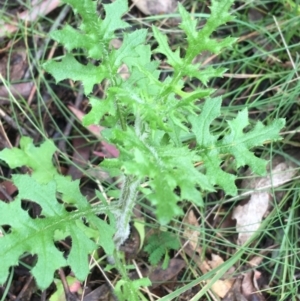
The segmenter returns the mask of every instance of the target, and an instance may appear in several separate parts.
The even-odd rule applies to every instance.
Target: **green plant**
[[[13,175],[12,179],[18,190],[18,195],[12,203],[0,202],[0,218],[2,227],[11,226],[0,240],[1,249],[0,254],[3,262],[0,274],[0,282],[5,283],[9,267],[17,264],[20,256],[27,252],[38,256],[37,262],[32,271],[39,287],[47,288],[53,280],[54,271],[63,266],[70,265],[76,276],[80,279],[84,279],[89,271],[87,257],[98,245],[90,238],[100,238],[99,243],[108,254],[112,254],[114,249],[112,239],[115,227],[96,217],[95,212],[101,212],[101,208],[94,209],[81,193],[79,187],[79,181],[73,181],[69,178],[58,174],[52,163],[52,157],[56,149],[52,141],[46,141],[39,147],[34,146],[31,139],[23,136],[20,142],[20,148],[4,149],[0,154],[0,159],[5,161],[12,168],[26,166],[31,169],[31,175]],[[21,205],[22,200],[29,200],[40,205],[42,209],[40,218],[33,219]],[[62,254],[55,246],[53,242],[64,239],[69,236],[72,240],[72,247],[67,259]],[[66,203],[77,209],[70,212],[66,209]],[[83,218],[90,224],[88,229]],[[114,222],[113,216],[109,221]],[[58,203],[59,198],[63,203]],[[103,208],[102,212],[107,211]]]
[[[162,233],[157,233],[153,234],[149,237],[146,245],[144,249],[149,255],[149,261],[151,265],[157,265],[163,256],[164,256],[164,260],[162,266],[163,269],[168,267],[169,262],[170,258],[168,254],[169,249],[170,250],[178,250],[180,246],[179,240],[177,239],[175,235],[169,232],[160,232]]]
[[[178,201],[185,200],[192,202],[198,206],[203,206],[202,193],[214,191],[215,184],[231,195],[236,195],[235,176],[223,170],[220,166],[226,157],[234,156],[236,168],[248,164],[256,174],[265,173],[266,161],[256,157],[250,149],[267,141],[280,138],[278,134],[285,122],[281,118],[265,126],[259,121],[250,131],[247,109],[241,110],[233,120],[228,120],[228,128],[220,134],[213,126],[214,120],[221,117],[221,97],[209,98],[214,89],[204,88],[210,79],[222,75],[225,69],[209,67],[203,70],[200,63],[193,64],[195,57],[203,51],[217,53],[235,43],[234,37],[218,41],[210,36],[216,28],[230,20],[229,9],[233,0],[212,1],[211,14],[203,28],[198,32],[197,23],[179,3],[179,10],[182,20],[180,27],[186,35],[187,43],[186,48],[173,50],[169,47],[167,39],[156,27],[152,26],[153,36],[159,46],[152,51],[150,45],[146,44],[147,31],[143,29],[127,33],[125,29],[131,26],[120,18],[128,9],[126,0],[117,0],[111,4],[104,4],[105,19],[99,18],[96,9],[96,2],[89,0],[65,0],[83,20],[78,30],[68,25],[50,34],[52,38],[65,46],[68,53],[60,59],[46,62],[43,67],[53,75],[57,82],[69,78],[83,83],[85,93],[89,98],[92,109],[85,117],[84,125],[101,123],[107,129],[101,132],[105,140],[118,148],[120,154],[118,158],[104,160],[101,166],[109,171],[112,176],[121,176],[123,181],[119,200],[110,204],[90,205],[79,189],[79,182],[71,180],[58,174],[51,161],[56,146],[49,140],[36,149],[28,138],[22,138],[19,149],[3,150],[0,156],[11,168],[27,166],[33,170],[31,175],[13,175],[13,181],[20,191],[15,200],[8,204],[0,202],[0,219],[4,235],[0,240],[0,257],[5,262],[0,272],[0,283],[5,281],[9,267],[17,264],[19,257],[26,252],[37,254],[38,258],[32,272],[40,288],[46,288],[53,279],[53,273],[59,267],[70,265],[77,278],[82,280],[88,273],[87,255],[99,246],[94,241],[98,241],[108,255],[113,255],[118,266],[117,250],[128,237],[131,214],[138,192],[143,193],[155,207],[158,223],[167,224],[174,217],[183,213]],[[42,208],[41,218],[32,219],[20,206],[23,199],[38,203]],[[152,53],[162,53],[173,72],[162,82],[160,78],[159,62],[152,59]],[[69,236],[73,239],[71,250],[66,259],[53,243]],[[185,77],[198,79],[203,85],[192,92],[185,91]],[[92,94],[94,85],[104,82],[106,87],[104,98],[100,99]],[[116,31],[123,32],[123,45],[118,49],[111,47],[111,41],[116,35]],[[129,71],[129,78],[125,81],[117,71],[125,63]],[[84,49],[88,63],[81,63],[75,49]],[[134,291],[134,285],[125,279],[122,285],[127,287],[123,291]],[[96,216],[100,213],[109,214],[109,224]],[[189,146],[190,140],[196,140],[197,144],[192,150]],[[197,106],[196,102],[205,98],[205,103]],[[140,184],[147,181],[148,185],[142,189]],[[74,210],[65,210],[71,204]],[[121,275],[126,279],[126,272]]]

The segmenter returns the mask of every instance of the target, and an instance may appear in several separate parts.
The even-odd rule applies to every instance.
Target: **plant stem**
[[[121,191],[121,195],[119,199],[119,205],[118,203],[119,211],[116,215],[116,232],[114,236],[114,240],[117,251],[120,247],[125,241],[129,236],[130,232],[130,228],[129,223],[131,219],[132,210],[135,204],[136,199],[139,185],[141,181],[140,179],[133,175],[124,175],[124,179]],[[138,137],[142,140],[144,139],[143,134],[143,124],[139,112],[136,112],[135,125],[135,132]]]
[[[114,236],[114,240],[117,251],[129,236],[130,232],[130,228],[129,224],[131,217],[132,211],[135,203],[138,187],[140,183],[140,179],[136,179],[136,177],[132,176],[125,176],[125,180],[124,180],[119,201],[119,212],[116,217],[116,232]]]

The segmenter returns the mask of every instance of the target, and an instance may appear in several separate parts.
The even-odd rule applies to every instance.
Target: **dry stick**
[[[135,260],[132,260],[133,263],[136,269],[138,275],[140,279],[144,277],[143,276],[138,266],[138,265]],[[154,301],[154,299],[152,295],[153,295],[150,291],[148,287],[145,287],[144,289],[147,294],[149,297],[150,301]]]
[[[13,147],[4,129],[1,119],[0,120],[0,126],[3,137],[4,136],[6,144],[5,146],[8,148],[12,148]]]
[[[46,290],[43,290],[41,296],[40,301],[46,301]]]
[[[95,261],[94,255],[96,251],[94,251],[91,255],[91,256],[89,263],[90,267],[93,260],[94,264],[95,265],[96,265],[101,273],[105,279],[108,285],[111,289],[113,291],[114,291],[114,287],[112,283],[108,277],[107,277],[105,272],[98,263],[96,259]],[[86,278],[84,282],[83,290],[81,298],[81,301],[85,300],[84,299],[84,296],[86,288],[87,278]]]
[[[5,188],[1,183],[0,186],[0,191],[9,202],[12,202],[13,200],[13,199],[7,192]]]
[[[23,136],[27,135],[28,137],[28,132],[24,129],[22,127],[18,127],[14,120],[9,116],[0,108],[0,116],[11,126],[16,130],[20,130]],[[0,80],[3,80],[3,78],[1,74],[0,75]]]
[[[16,301],[17,301],[21,300],[24,296],[23,297],[24,293],[28,290],[30,284],[33,279],[33,276],[30,276],[23,287],[18,295],[15,300]]]
[[[65,274],[62,268],[61,267],[58,271],[59,275],[61,279],[65,295],[67,301],[75,300],[74,295],[70,290],[69,286],[67,282]]]

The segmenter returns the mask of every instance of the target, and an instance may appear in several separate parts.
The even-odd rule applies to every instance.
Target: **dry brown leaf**
[[[190,225],[193,229],[191,227],[187,226],[184,231],[183,235],[188,241],[188,245],[185,249],[185,251],[196,263],[200,269],[203,274],[205,274],[211,270],[221,265],[224,261],[220,256],[215,254],[211,254],[212,260],[208,261],[209,260],[201,260],[195,253],[201,254],[202,250],[198,243],[200,232],[194,229],[200,228],[197,218],[192,210],[190,210],[183,220],[184,224]],[[213,284],[211,288],[214,293],[220,297],[224,297],[230,289],[232,285],[234,280],[228,279],[224,280],[218,280]],[[209,280],[206,282],[209,283]]]
[[[222,264],[224,263],[224,261],[220,256],[215,254],[211,254],[212,259],[213,260],[209,261],[208,262],[212,269],[216,268]]]
[[[262,261],[264,258],[263,256],[254,256],[249,262],[248,260],[248,264],[250,267],[254,267],[254,268],[258,266]]]
[[[196,229],[200,229],[200,226],[196,217],[193,210],[190,210],[186,216],[184,218],[183,223],[188,225],[190,226],[185,227],[183,235],[184,238],[188,240],[188,242],[192,249],[200,254],[201,254],[202,250],[200,246],[199,248],[198,241],[200,233],[200,230],[194,230]],[[190,228],[192,227],[193,229]]]
[[[152,289],[158,287],[162,284],[168,282],[173,279],[180,273],[182,269],[186,267],[186,263],[184,260],[176,258],[172,258],[169,263],[167,269],[163,269],[160,265],[154,269],[149,269],[148,267],[142,268],[142,267],[139,269],[143,277],[149,277],[149,278],[152,283],[151,287]],[[135,272],[131,272],[128,276],[132,279],[138,279],[139,275]]]
[[[244,275],[241,286],[242,293],[248,300],[252,300],[263,301],[266,299],[262,296],[262,294],[256,291],[258,291],[258,288],[256,284],[256,280],[261,277],[261,273],[257,271],[252,272],[252,270]]]
[[[291,180],[297,172],[296,167],[297,165],[291,161],[289,161],[280,156],[275,156],[272,161],[272,169],[268,168],[268,175],[264,177],[258,177],[251,180],[244,180],[242,186],[245,189],[250,189],[254,191],[246,205],[238,205],[234,210],[232,216],[237,222],[236,229],[239,234],[238,237],[238,244],[243,245],[260,226],[262,220],[268,210],[271,194],[270,196],[269,190],[271,187],[275,188]]]
[[[217,295],[222,298],[224,298],[231,288],[233,284],[234,280],[232,279],[227,279],[225,280],[219,280],[215,281],[213,285],[211,287],[212,291]],[[208,279],[207,283],[211,282]]]
[[[231,288],[234,282],[234,279],[226,279],[224,280],[219,280],[215,281],[211,288],[212,288],[213,292],[222,298],[226,295]],[[224,261],[219,255],[215,254],[211,254],[212,261],[208,261],[208,263],[212,269],[219,267],[220,265],[224,263]],[[209,281],[206,282],[209,283]]]
[[[140,11],[147,15],[165,14],[174,12],[177,6],[177,1],[173,0],[163,0],[165,1],[157,0],[133,0],[133,2]]]
[[[25,82],[23,83],[13,84],[9,86],[9,91],[6,86],[2,85],[0,85],[0,97],[2,98],[6,98],[8,99],[10,95],[12,95],[16,98],[20,97],[27,98],[30,94],[34,86],[34,83],[32,82]]]
[[[232,216],[233,219],[236,219],[237,222],[236,229],[238,233],[238,244],[243,245],[256,231],[259,227],[263,217],[267,211],[269,204],[269,193],[265,192],[258,193],[253,193],[250,199],[246,205],[242,206],[237,206],[234,210]]]
[[[223,298],[231,288],[234,281],[233,279],[227,279],[223,280],[219,280],[214,283],[211,288],[212,291],[218,296]],[[208,261],[209,260],[201,260],[195,253],[191,248],[189,244],[184,250],[187,255],[190,256],[197,265],[203,274],[205,274],[212,270],[212,269]],[[207,283],[209,283],[209,280],[207,280]]]
[[[222,300],[223,301],[249,301],[242,295],[241,290],[241,286],[242,282],[241,278],[237,278],[230,290],[227,293]]]
[[[3,78],[7,79],[11,82],[20,80],[23,76],[28,67],[27,58],[26,48],[24,47],[19,47],[16,44],[13,49],[13,53],[7,54],[0,60],[0,72]],[[17,48],[18,47],[18,49],[14,49]]]
[[[0,79],[0,97],[9,99],[9,96],[12,94],[15,98],[20,96],[26,98],[29,96],[34,84],[33,82],[14,83],[21,80],[28,68],[27,55],[27,51],[24,45],[20,42],[21,43],[8,43],[7,47],[11,47],[12,51],[4,55],[0,60],[0,73],[2,78],[7,81],[6,85],[2,84]]]

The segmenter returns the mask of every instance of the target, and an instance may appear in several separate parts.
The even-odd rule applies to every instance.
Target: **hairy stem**
[[[129,224],[131,219],[131,216],[136,199],[139,185],[141,180],[133,175],[124,175],[125,179],[124,179],[118,206],[120,211],[116,216],[116,232],[114,236],[114,240],[117,251],[120,247],[125,241],[129,236],[130,232],[130,228]],[[143,125],[140,115],[137,111],[135,121],[135,132],[137,136],[141,139],[143,139]]]
[[[125,180],[124,180],[120,198],[119,201],[119,212],[116,217],[116,232],[114,236],[114,240],[117,251],[129,236],[130,232],[130,228],[129,224],[131,217],[132,211],[135,204],[137,193],[138,187],[141,181],[133,176],[125,176]]]

